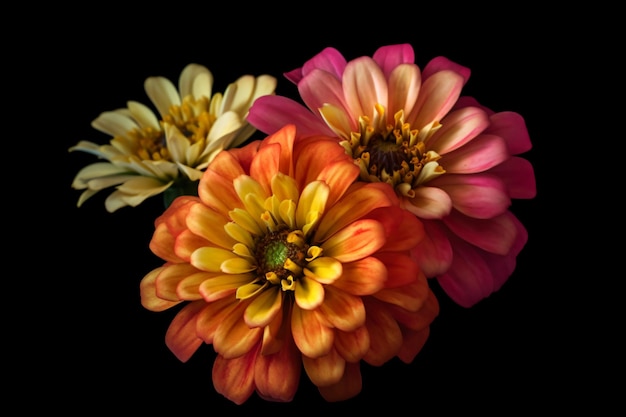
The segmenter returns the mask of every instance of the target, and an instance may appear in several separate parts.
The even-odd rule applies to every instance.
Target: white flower
[[[274,94],[277,80],[269,75],[258,76],[244,75],[229,85],[223,93],[213,93],[213,75],[205,66],[190,63],[182,70],[179,80],[178,91],[171,81],[163,77],[148,77],[144,84],[145,91],[161,117],[158,117],[147,105],[134,101],[127,101],[127,107],[101,113],[91,124],[95,129],[112,136],[109,144],[101,145],[88,141],[81,141],[68,150],[91,153],[108,162],[101,161],[89,165],[78,171],[71,187],[83,191],[77,203],[78,207],[99,191],[111,187],[117,188],[105,199],[105,207],[109,213],[125,206],[137,206],[146,199],[174,188],[193,187],[203,171],[219,151],[240,146],[257,130],[246,121],[249,108],[258,97]]]

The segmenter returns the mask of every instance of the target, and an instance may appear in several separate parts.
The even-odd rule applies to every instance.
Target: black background
[[[36,342],[28,343],[28,363],[37,365],[17,384],[29,391],[40,389],[47,408],[90,414],[100,411],[167,412],[212,415],[271,413],[294,415],[311,411],[356,412],[374,407],[416,415],[447,414],[451,412],[509,414],[519,411],[557,411],[584,406],[589,398],[575,393],[594,388],[593,377],[579,383],[580,374],[589,372],[574,340],[584,339],[586,315],[564,288],[572,285],[572,255],[563,250],[562,204],[569,195],[563,184],[564,167],[572,162],[555,156],[571,139],[558,122],[568,104],[562,97],[564,68],[573,66],[575,38],[553,30],[550,15],[520,10],[488,14],[475,8],[431,11],[409,10],[391,6],[384,14],[372,9],[361,15],[337,11],[282,17],[280,11],[241,9],[240,13],[197,10],[183,11],[163,10],[156,16],[130,16],[120,10],[78,11],[82,17],[63,20],[32,46],[28,55],[38,62],[28,70],[46,91],[46,132],[37,139],[47,147],[46,202],[59,211],[62,221],[54,222],[47,244],[53,254],[46,262],[45,283],[37,292],[45,294],[45,310],[38,318]],[[176,83],[181,70],[190,62],[204,64],[214,73],[216,92],[241,75],[267,73],[278,77],[277,93],[297,98],[296,89],[282,76],[327,46],[335,46],[349,60],[362,55],[372,55],[379,46],[398,43],[412,43],[418,66],[441,54],[473,70],[464,92],[496,111],[516,111],[525,118],[534,148],[524,156],[534,164],[538,194],[533,200],[515,200],[511,208],[529,230],[529,242],[519,256],[517,269],[500,291],[469,309],[456,306],[435,286],[442,307],[425,348],[410,365],[394,360],[379,368],[363,365],[363,390],[358,397],[339,403],[326,403],[304,375],[294,401],[285,404],[264,402],[255,395],[239,407],[215,392],[211,382],[212,348],[204,345],[187,363],[180,363],[164,345],[164,334],[175,312],[154,313],[141,308],[138,283],[145,274],[162,263],[148,249],[154,220],[163,210],[158,196],[137,207],[107,213],[104,207],[105,191],[76,208],[79,192],[69,187],[78,170],[96,160],[89,154],[66,151],[80,140],[104,143],[109,139],[89,125],[101,112],[125,106],[128,99],[151,104],[142,87],[146,76],[163,75]]]

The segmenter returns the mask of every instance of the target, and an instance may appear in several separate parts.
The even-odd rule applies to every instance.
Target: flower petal
[[[315,311],[303,309],[296,305],[294,305],[292,313],[291,327],[294,340],[299,350],[306,356],[314,358],[327,354],[332,347],[334,337],[333,330],[328,327],[320,321]]]
[[[343,269],[341,278],[334,282],[333,286],[348,293],[361,296],[372,294],[381,289],[387,279],[387,269],[383,262],[372,256],[352,262],[342,263],[342,269]]]
[[[197,336],[196,327],[196,321],[199,315],[201,315],[206,305],[203,301],[196,301],[188,304],[178,312],[170,324],[166,333],[165,342],[167,346],[181,362],[186,362],[200,346],[204,341]]]
[[[361,297],[355,296],[337,289],[332,286],[326,286],[324,301],[319,308],[319,312],[333,327],[343,331],[352,331],[362,326],[365,322],[365,309]]]
[[[328,354],[317,358],[310,358],[306,356],[302,356],[302,362],[307,375],[313,384],[319,387],[331,385],[338,383],[341,379],[345,370],[346,361],[339,355],[335,349],[332,349]]]
[[[385,242],[385,232],[383,227],[380,222],[374,220],[364,219],[354,222],[329,238],[322,246],[325,255],[333,257],[342,263],[349,262],[364,258],[370,255],[382,247]]]
[[[240,357],[232,358],[226,358],[221,355],[217,355],[213,364],[212,373],[212,379],[215,390],[234,403],[238,405],[242,404],[251,396],[255,389],[254,379],[255,375],[254,369],[259,347],[255,347]]]

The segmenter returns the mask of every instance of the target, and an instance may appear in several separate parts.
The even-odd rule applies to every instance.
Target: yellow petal
[[[265,326],[276,317],[276,314],[280,311],[282,304],[282,293],[278,286],[271,286],[254,298],[244,313],[244,319],[249,327],[261,327]]]
[[[311,310],[317,308],[324,300],[324,286],[315,280],[302,275],[298,280],[295,291],[295,300],[299,307],[306,310]]]
[[[203,281],[199,287],[199,292],[207,302],[211,302],[235,293],[238,288],[250,282],[255,279],[254,274],[229,274],[227,275],[220,275],[212,277]]]
[[[211,247],[200,247],[191,254],[191,259],[190,261],[192,265],[201,270],[212,272],[222,272],[221,265],[226,260],[238,257],[238,256],[230,251],[224,249]]]
[[[320,181],[314,181],[307,184],[301,194],[298,203],[296,211],[296,222],[298,226],[306,235],[309,229],[316,225],[319,218],[324,212],[326,203],[330,190],[327,184]]]
[[[342,263],[333,258],[329,257],[319,257],[308,263],[303,272],[307,276],[323,284],[330,284],[334,282],[342,275]]]

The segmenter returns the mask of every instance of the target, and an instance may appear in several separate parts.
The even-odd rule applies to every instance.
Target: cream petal
[[[144,104],[136,101],[128,101],[127,106],[132,116],[142,128],[148,127],[160,132],[161,128],[158,118],[150,108]]]
[[[450,213],[452,206],[452,201],[447,192],[437,187],[422,186],[413,189],[414,195],[412,198],[406,198],[407,204],[403,204],[403,207],[422,219],[435,219],[442,218]]]
[[[181,99],[177,90],[173,83],[166,78],[158,76],[159,77],[148,77],[144,83],[144,88],[146,93],[157,109],[161,117],[162,118],[169,113],[170,106],[175,105],[181,106]]]
[[[178,87],[181,97],[185,97],[189,95],[197,99],[203,97],[211,98],[214,79],[213,75],[209,69],[202,65],[191,63],[186,66],[181,73],[179,79]]]
[[[232,111],[228,111],[218,117],[211,128],[207,137],[208,142],[212,145],[215,141],[217,143],[213,146],[221,145],[228,149],[230,143],[219,143],[218,141],[225,135],[235,132],[244,125],[242,118],[236,113]]]
[[[114,111],[108,111],[100,114],[96,119],[92,121],[91,126],[96,129],[112,136],[126,136],[131,131],[140,127],[133,119]]]
[[[180,131],[175,125],[167,123],[164,126],[167,147],[173,161],[187,164],[188,162],[186,156],[190,143],[189,139],[183,134]]]

